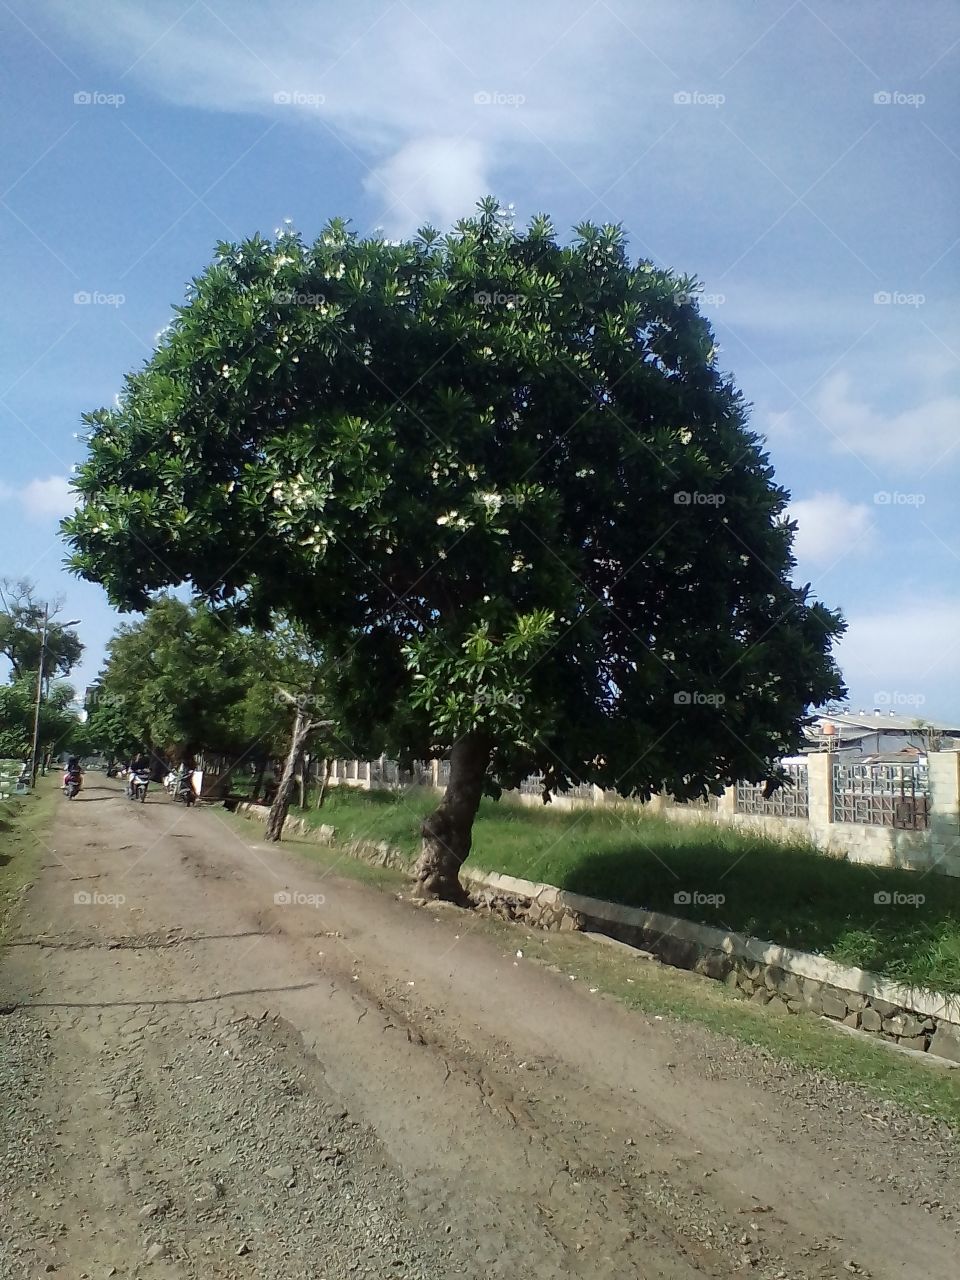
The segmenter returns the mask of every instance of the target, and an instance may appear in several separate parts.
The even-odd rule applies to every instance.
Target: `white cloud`
[[[835,438],[834,451],[851,453],[866,460],[925,471],[931,468],[960,444],[960,397],[953,395],[939,395],[906,410],[885,413],[873,407],[853,392],[850,375],[839,371],[825,381],[814,402],[817,414]]]
[[[832,564],[842,556],[869,547],[874,527],[874,514],[867,504],[851,502],[839,493],[821,492],[808,499],[797,500],[790,505],[788,513],[798,526],[793,549],[799,561],[814,564]]]
[[[76,495],[70,487],[70,483],[67,477],[53,475],[45,479],[34,479],[27,483],[18,494],[19,499],[27,516],[37,520],[64,516],[74,509],[76,502]]]
[[[413,141],[372,172],[364,184],[367,190],[380,196],[384,202],[384,212],[376,219],[389,233],[399,235],[428,221],[444,229],[472,209],[477,201],[491,189],[483,149],[479,143],[443,138]]]
[[[688,131],[698,118],[673,102],[674,92],[715,79],[719,46],[729,45],[730,62],[768,26],[765,17],[743,18],[733,5],[708,25],[698,0],[684,0],[618,16],[613,4],[584,5],[581,0],[552,0],[551,6],[489,0],[480,8],[429,0],[387,6],[376,0],[353,0],[349,6],[316,5],[315,0],[287,0],[286,4],[185,5],[179,0],[99,0],[94,9],[68,0],[44,0],[55,11],[58,28],[93,50],[103,66],[112,67],[121,87],[139,85],[178,105],[261,116],[283,127],[295,122],[313,130],[327,151],[341,149],[373,175],[367,185],[407,175],[419,152],[440,146],[452,169],[448,185],[425,192],[424,207],[446,211],[446,221],[469,214],[478,180],[499,193],[511,179],[528,192],[532,163],[542,162],[589,207],[618,180],[652,150],[664,164],[700,175],[699,143],[690,155],[659,139],[682,122]],[[591,211],[597,219],[618,215],[619,194]]]
[[[93,44],[124,72],[135,69],[137,79],[177,103],[217,110],[262,114],[278,121],[297,116],[320,127],[346,128],[354,140],[382,152],[436,132],[485,138],[520,138],[528,130],[555,139],[579,132],[578,118],[598,117],[597,71],[624,43],[626,30],[605,5],[585,9],[579,0],[555,0],[546,29],[542,14],[504,0],[490,0],[480,12],[429,0],[387,7],[365,0],[335,9],[305,0],[289,0],[280,10],[270,5],[184,7],[174,0],[101,0],[95,15],[67,0],[54,0],[59,22],[85,42]]]

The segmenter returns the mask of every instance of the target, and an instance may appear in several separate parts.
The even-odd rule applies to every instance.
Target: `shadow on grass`
[[[562,889],[678,915],[733,932],[747,934],[814,952],[908,981],[960,990],[960,881],[946,877],[852,864],[800,846],[783,846],[755,839],[725,847],[722,839],[713,843],[691,836],[663,839],[641,827],[637,840],[577,854],[562,877]]]

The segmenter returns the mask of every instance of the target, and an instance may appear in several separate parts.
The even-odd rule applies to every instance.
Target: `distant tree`
[[[455,899],[480,797],[539,769],[546,795],[582,781],[645,797],[664,787],[682,800],[714,793],[736,780],[776,777],[779,758],[798,749],[807,708],[844,692],[829,650],[843,623],[791,580],[794,524],[738,391],[717,366],[714,337],[697,307],[695,281],[628,257],[621,228],[584,223],[564,246],[545,215],[516,232],[493,200],[447,236],[429,227],[400,245],[362,238],[336,219],[312,245],[293,234],[220,246],[144,368],[128,377],[117,406],[88,414],[88,457],[75,478],[80,507],[65,523],[76,573],[101,583],[121,608],[144,608],[158,590],[187,581],[212,602],[230,600],[262,627],[277,612],[300,624],[317,649],[338,659],[333,701],[342,731],[362,742],[383,745],[402,761],[450,752],[450,782],[438,807],[425,821],[417,872],[424,891]]]
[[[25,579],[14,581],[4,579],[0,585],[0,651],[10,662],[14,681],[29,675],[36,675],[39,664],[45,604],[37,599],[33,585]],[[82,655],[83,647],[75,631],[57,625],[56,606],[50,610],[45,651],[43,679],[47,686],[54,677],[68,675]]]
[[[144,740],[142,734],[135,730],[125,706],[126,694],[105,690],[101,682],[88,689],[85,704],[87,715],[85,727],[89,753],[98,752],[113,760],[130,756]]]
[[[274,705],[284,708],[286,747],[284,764],[266,824],[265,837],[269,840],[280,840],[299,770],[302,790],[308,752],[314,750],[329,757],[343,749],[343,740],[339,735],[332,699],[333,667],[318,654],[310,652],[308,645],[297,629],[287,624],[270,638],[274,654]]]
[[[236,763],[252,760],[261,763],[286,757],[290,767],[278,791],[279,827],[287,813],[297,770],[302,766],[304,752],[321,728],[315,709],[320,701],[319,659],[309,656],[301,636],[281,621],[269,634],[235,626],[229,611],[219,613],[207,606],[161,597],[137,623],[122,625],[109,643],[107,663],[95,687],[88,692],[88,737],[109,754],[124,754],[145,745],[179,759],[195,758],[200,753],[220,755]],[[301,718],[293,713],[298,707],[305,711]],[[291,757],[291,739],[297,746]]]
[[[942,749],[945,736],[944,732],[923,720],[918,718],[916,724],[918,732],[924,745],[924,750],[928,752],[936,752]]]
[[[242,748],[243,736],[238,724],[238,708],[253,678],[244,653],[242,639],[208,607],[191,605],[171,597],[160,598],[139,622],[121,626],[108,644],[108,659],[98,684],[97,724],[112,734],[118,746],[141,745],[187,757],[204,751],[231,756]]]
[[[0,758],[28,759],[32,750],[36,689],[36,680],[28,677],[0,687]],[[39,760],[44,760],[47,756],[72,750],[82,730],[77,711],[74,707],[75,691],[68,683],[57,683],[51,686],[48,696],[41,702],[39,729]]]

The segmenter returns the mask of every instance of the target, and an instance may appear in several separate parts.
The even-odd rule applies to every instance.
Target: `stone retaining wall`
[[[679,918],[569,893],[552,886],[464,867],[462,875],[482,911],[538,928],[555,931],[588,931],[605,935],[651,954],[663,962],[721,982],[756,1005],[778,1004],[792,1013],[811,1012],[908,1047],[960,1063],[960,998],[889,982],[870,972],[837,964],[823,957]],[[333,826],[313,827],[303,820],[287,817],[284,833],[306,836],[362,860],[407,871],[410,864],[402,853],[385,842],[356,840],[340,845]],[[241,802],[235,811],[265,822],[268,808]]]

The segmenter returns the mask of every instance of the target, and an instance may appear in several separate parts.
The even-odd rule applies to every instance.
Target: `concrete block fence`
[[[824,851],[853,862],[960,876],[960,752],[928,752],[929,826],[923,830],[908,830],[887,826],[834,821],[834,766],[839,758],[834,753],[818,752],[797,759],[806,778],[808,816],[803,818],[740,812],[737,805],[737,789],[733,786],[707,804],[677,804],[662,795],[645,804],[627,800],[594,786],[579,786],[572,792],[552,798],[554,807],[617,806],[628,821],[631,813],[653,812],[673,821],[708,822],[731,826],[780,839],[805,839]],[[334,761],[330,785],[362,788],[419,785],[438,787],[445,785],[446,762],[430,760],[405,773],[394,763],[383,758],[376,761]],[[516,803],[542,805],[537,786],[524,784],[519,791],[503,793]]]

